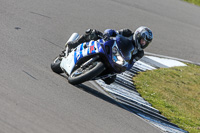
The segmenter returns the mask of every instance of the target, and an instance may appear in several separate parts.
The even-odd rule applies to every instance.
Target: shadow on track
[[[79,89],[84,91],[103,100],[119,107],[126,110],[131,112],[134,113],[133,111],[128,108],[128,106],[122,103],[117,102],[117,101],[110,97],[92,88],[88,86],[83,84],[76,85],[77,89],[78,87]]]

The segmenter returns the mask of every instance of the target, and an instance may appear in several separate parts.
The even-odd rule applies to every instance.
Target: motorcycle
[[[130,63],[132,52],[130,51],[134,51],[134,46],[132,45],[130,40],[120,35],[117,35],[117,36],[106,40],[102,38],[97,40],[96,41],[92,40],[89,42],[85,42],[79,45],[76,48],[72,49],[69,53],[68,46],[66,46],[66,47],[63,58],[59,56],[55,58],[51,66],[52,71],[58,74],[64,73],[67,75],[69,83],[75,85],[80,84],[86,81],[93,80],[101,79],[105,79],[109,77],[125,71],[130,64]],[[67,42],[72,41],[73,41],[79,38],[79,34],[77,33],[73,33]]]

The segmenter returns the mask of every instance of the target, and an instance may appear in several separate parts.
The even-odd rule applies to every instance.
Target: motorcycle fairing
[[[60,67],[69,75],[71,74],[73,69],[79,60],[84,57],[94,54],[96,54],[100,52],[99,48],[100,46],[101,48],[100,43],[103,43],[103,40],[101,39],[96,41],[91,40],[93,41],[83,43],[78,46],[73,50],[72,49],[72,53],[71,51],[68,56],[63,58],[61,62]]]

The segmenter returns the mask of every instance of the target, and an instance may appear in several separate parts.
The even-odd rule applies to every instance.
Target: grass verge
[[[192,64],[186,64],[189,65],[184,67],[162,68],[150,71],[141,72],[133,78],[134,83],[138,92],[140,93],[142,97],[152,104],[152,106],[159,110],[160,110],[161,114],[168,118],[171,122],[177,125],[181,128],[192,133],[200,133],[200,67]]]
[[[195,4],[196,5],[200,6],[200,0],[184,0],[184,1]]]

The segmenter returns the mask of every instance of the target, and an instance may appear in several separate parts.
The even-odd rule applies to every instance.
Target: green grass
[[[190,64],[186,64],[189,66],[183,67],[163,68],[145,72],[140,72],[137,76],[133,78],[137,90],[141,95],[145,99],[161,112],[161,114],[168,118],[172,123],[177,124],[181,128],[192,133],[200,133],[200,66]]]
[[[200,0],[184,0],[184,1],[195,4],[196,5],[200,6]]]

